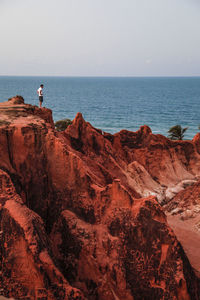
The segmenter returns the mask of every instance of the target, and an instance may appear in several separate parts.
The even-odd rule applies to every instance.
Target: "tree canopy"
[[[187,131],[188,127],[182,128],[181,125],[176,125],[172,127],[168,130],[168,137],[173,140],[183,140],[185,132]]]

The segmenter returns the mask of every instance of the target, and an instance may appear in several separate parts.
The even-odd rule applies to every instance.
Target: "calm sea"
[[[183,127],[190,127],[186,133],[185,138],[190,139],[199,131],[198,127],[200,124],[200,77],[162,77],[134,78],[89,77],[4,77],[0,76],[0,101],[5,101],[12,96],[17,95],[22,95],[27,103],[38,105],[38,97],[36,92],[40,84],[44,83],[44,106],[52,109],[54,121],[65,118],[74,119],[77,112],[81,112],[86,121],[90,122],[94,126],[110,133],[115,133],[123,129],[134,131],[138,130],[140,126],[145,124],[151,127],[153,133],[159,133],[167,136],[167,132],[170,127],[179,124]]]

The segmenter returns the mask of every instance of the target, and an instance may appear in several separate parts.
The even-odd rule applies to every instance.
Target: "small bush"
[[[18,95],[15,95],[17,96],[8,99],[8,101],[12,101],[14,105],[15,104],[24,104],[24,98],[22,96]]]
[[[0,126],[6,125],[6,126],[10,125],[10,122],[4,120],[0,120]]]
[[[62,119],[64,120],[60,120],[55,123],[55,129],[58,131],[64,131],[71,123],[72,125],[72,121],[69,119]]]

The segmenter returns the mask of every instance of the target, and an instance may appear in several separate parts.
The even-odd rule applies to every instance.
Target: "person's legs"
[[[39,96],[39,107],[41,108],[42,107],[43,97],[41,96]]]

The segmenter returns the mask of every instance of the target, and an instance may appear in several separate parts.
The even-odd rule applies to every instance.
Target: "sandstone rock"
[[[165,197],[166,202],[170,202],[171,199],[175,197],[175,195],[179,193],[179,192],[184,190],[185,188],[194,184],[197,180],[193,179],[195,180],[185,180],[181,181],[176,185],[168,187],[165,192]]]
[[[194,268],[199,272],[200,270],[200,259],[198,250],[200,246],[200,242],[199,229],[198,225],[200,222],[200,214],[199,216],[200,208],[200,180],[191,185],[187,186],[178,193],[164,206],[164,210],[168,213],[168,220],[171,227],[172,227],[183,246]]]
[[[71,212],[66,210],[61,214],[61,218],[54,226],[51,237],[53,244],[54,255],[58,258],[58,261],[64,274],[70,274],[69,280],[72,285],[80,288],[86,294],[88,299],[100,299],[104,300],[115,299],[181,299],[190,299],[190,297],[198,298],[198,282],[195,288],[195,292],[188,292],[186,281],[195,280],[195,276],[186,279],[185,274],[185,269],[188,273],[188,262],[180,245],[177,241],[174,235],[167,225],[164,214],[159,210],[156,202],[153,198],[135,201],[132,206],[131,210],[126,207],[114,206],[115,198],[113,197],[111,201],[112,209],[107,208],[107,213],[105,212],[103,224],[92,226],[77,218],[77,216]]]
[[[49,246],[49,240],[45,230],[45,225],[40,217],[27,207],[16,192],[8,175],[4,172],[0,170],[0,200],[1,206],[0,210],[1,242],[0,252],[1,262],[0,285],[1,290],[4,296],[13,296],[17,299],[28,297],[31,299],[42,297],[46,299],[84,299],[81,292],[71,287],[67,281],[56,267],[51,254],[51,250]]]
[[[194,140],[192,140],[195,145],[198,152],[199,154],[200,152],[200,133],[197,133],[193,139]]]
[[[185,188],[181,188],[179,192],[175,194],[173,195],[175,195],[169,203],[164,207],[166,211],[171,212],[175,210],[173,209],[180,209],[184,211],[188,210],[197,213],[199,212],[200,198],[200,181],[197,181],[190,185]]]
[[[51,112],[46,108],[41,109],[27,104],[16,104],[11,101],[0,104],[0,168],[0,229],[3,240],[1,247],[1,258],[3,275],[0,279],[1,286],[4,290],[3,296],[18,298],[27,296],[54,299],[100,299],[104,300],[145,299],[200,299],[199,280],[195,274],[182,248],[167,223],[163,210],[153,195],[160,196],[163,202],[167,188],[185,180],[194,180],[200,173],[200,156],[194,142],[171,141],[160,135],[153,135],[149,127],[143,126],[136,132],[122,131],[114,135],[104,133],[85,121],[79,112],[71,125],[63,132],[55,132]]]

